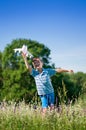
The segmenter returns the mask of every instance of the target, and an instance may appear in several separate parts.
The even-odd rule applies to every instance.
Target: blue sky
[[[76,72],[79,71],[86,72],[86,0],[0,0],[0,51],[3,51],[7,44],[12,42],[13,39],[23,38],[35,40],[46,45],[51,51],[51,54],[52,62],[55,63],[56,67],[61,67],[67,69],[72,69]]]

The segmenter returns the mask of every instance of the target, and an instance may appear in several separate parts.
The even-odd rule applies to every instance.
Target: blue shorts
[[[54,105],[54,93],[49,93],[51,94],[41,95],[40,96],[42,104],[42,108],[48,108],[46,107]]]

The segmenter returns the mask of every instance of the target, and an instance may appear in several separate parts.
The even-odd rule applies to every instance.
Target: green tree
[[[1,90],[3,85],[3,81],[2,70],[3,72],[2,67],[2,53],[0,51],[0,100],[1,98]]]
[[[86,73],[80,72],[78,72],[74,74],[71,78],[75,85],[77,92],[77,93],[81,95],[81,94],[86,93]],[[77,96],[79,96],[78,94]]]
[[[78,73],[71,74],[71,75],[67,73],[58,74],[58,73],[54,76],[52,78],[52,82],[54,87],[56,99],[59,99],[57,100],[56,101],[56,105],[57,105],[62,102],[69,103],[71,101],[74,103],[77,99],[78,101],[78,99],[81,94],[86,93],[86,74],[85,74],[82,72],[76,72]]]
[[[12,43],[7,45],[3,53],[2,61],[3,65],[3,75],[4,79],[2,93],[1,97],[6,99],[7,100],[12,100],[12,99],[16,100],[20,100],[24,98],[27,102],[32,99],[32,98],[36,91],[36,87],[34,81],[34,80],[29,74],[26,69],[24,62],[21,56],[21,55],[16,56],[13,49],[16,48],[21,48],[23,44],[27,45],[29,51],[36,57],[41,57],[44,63],[44,66],[49,66],[50,59],[49,54],[50,56],[50,50],[43,44],[36,41],[29,40],[25,39],[15,39],[17,40],[13,40]],[[28,57],[28,62],[31,63],[31,61]]]
[[[29,73],[26,69],[25,64],[21,55],[17,55],[15,54],[13,49],[22,47],[23,44],[27,45],[28,49],[35,57],[39,57],[43,60],[44,64],[44,67],[51,67],[55,68],[55,66],[54,64],[50,65],[50,49],[48,48],[43,44],[36,41],[24,39],[15,39],[17,40],[13,40],[10,44],[9,43],[6,47],[3,52],[2,54],[0,51],[0,99],[2,100],[4,99],[9,100],[13,100],[17,101],[25,99],[26,102],[28,102],[32,100],[33,98],[34,100],[37,98],[33,97],[36,95],[36,86],[33,77],[29,75]],[[56,75],[52,77],[52,81],[54,88],[56,97],[58,98],[58,104],[60,101],[59,92],[61,93],[62,101],[64,96],[66,102],[68,102],[68,98],[70,100],[74,100],[79,97],[79,96],[81,93],[86,92],[86,74],[82,73],[83,72],[79,72],[72,75],[66,74],[67,73],[59,74],[57,73]],[[31,65],[31,61],[28,57],[28,61]]]
[[[74,90],[74,85],[73,81],[71,81],[70,75],[66,73],[57,74],[59,73],[56,74],[56,75],[52,77],[52,82],[54,87],[56,100],[56,106],[57,106],[62,102],[68,103],[69,101],[73,100],[73,97],[75,97],[74,94],[75,88]]]

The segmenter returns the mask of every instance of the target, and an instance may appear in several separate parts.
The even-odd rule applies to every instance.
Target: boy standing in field
[[[47,110],[48,105],[49,106],[51,111],[52,110],[54,109],[54,90],[51,82],[50,77],[56,74],[57,71],[57,73],[66,72],[71,72],[72,74],[73,70],[67,70],[59,68],[60,69],[45,68],[47,69],[43,68],[43,62],[38,58],[33,58],[32,63],[34,67],[33,69],[29,64],[28,65],[27,58],[24,54],[23,52],[22,55],[22,56],[24,60],[26,67],[29,71],[32,76],[34,77],[35,81],[38,94],[40,97],[42,104],[42,113],[45,114]]]

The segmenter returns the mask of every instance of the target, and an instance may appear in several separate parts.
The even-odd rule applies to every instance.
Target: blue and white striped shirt
[[[53,92],[54,92],[54,91],[51,81],[50,77],[56,74],[56,70],[54,69],[49,68],[47,69],[42,69],[44,70],[40,73],[38,73],[40,72],[34,69],[32,69],[31,75],[33,76],[35,80],[38,93],[38,95],[42,95],[49,94]]]

